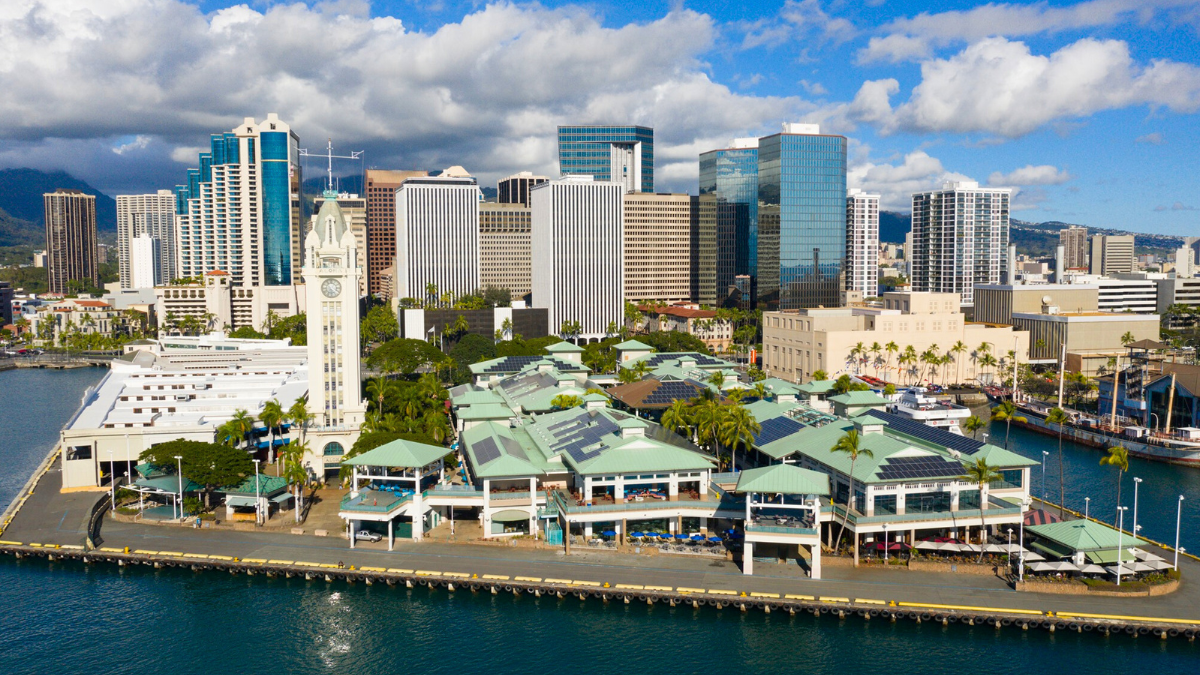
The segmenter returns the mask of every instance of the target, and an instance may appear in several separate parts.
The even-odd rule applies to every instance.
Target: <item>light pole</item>
[[[1182,505],[1184,499],[1184,495],[1179,495],[1177,505],[1177,522],[1175,543],[1174,570],[1178,570],[1178,564],[1179,552],[1181,515]]]
[[[1129,508],[1124,506],[1118,506],[1118,539],[1116,585],[1120,587],[1121,579],[1121,571],[1123,563],[1122,557],[1123,549],[1123,514]]]
[[[115,513],[115,466],[112,448],[109,449],[110,461],[110,492],[111,508]]]
[[[1090,497],[1085,497],[1085,520],[1089,520],[1090,501]]]
[[[1138,526],[1138,489],[1142,479],[1138,477],[1134,477],[1133,480],[1135,488],[1135,497],[1133,509],[1133,521],[1132,532],[1135,538],[1137,537],[1139,527]]]
[[[882,527],[885,536],[884,549],[884,561],[886,565],[888,558],[888,542],[887,525],[886,523],[882,525]]]
[[[181,520],[184,514],[183,511],[183,494],[181,456],[173,456],[177,460],[179,492],[178,507],[178,516]]]
[[[127,465],[127,482],[132,482],[132,461],[130,451],[129,435],[125,434],[126,449]]]
[[[1025,553],[1023,533],[1024,529],[1024,514],[1023,514],[1020,522],[1019,545],[1021,549],[1019,560],[1019,580],[1023,582],[1024,567]],[[1026,510],[1032,501],[1027,497],[1022,500],[1022,504]]]
[[[1041,465],[1042,500],[1044,506],[1046,497],[1045,482],[1045,472],[1046,462],[1049,456],[1049,451],[1043,451],[1043,461]]]
[[[261,460],[255,458],[253,461],[255,465],[255,485],[256,499],[255,503],[256,517],[256,525],[261,525],[260,495],[259,482],[259,465]]]

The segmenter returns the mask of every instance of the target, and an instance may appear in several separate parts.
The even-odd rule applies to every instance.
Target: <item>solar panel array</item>
[[[493,438],[489,436],[474,444],[472,447],[477,461],[482,465],[486,464],[500,457],[500,451]]]
[[[528,455],[518,442],[510,438],[501,436],[500,439],[501,444],[507,454],[520,460],[528,461]]]
[[[791,435],[806,427],[805,425],[786,417],[781,416],[769,419],[761,423],[761,431],[755,438],[755,445],[762,446]]]
[[[697,366],[703,367],[708,366],[719,366],[724,364],[723,361],[701,354],[691,354],[666,353],[652,355],[645,360],[647,367],[653,369],[669,361],[676,361],[683,359],[694,360]]]
[[[529,365],[545,358],[541,356],[509,356],[504,358],[497,363],[484,369],[483,373],[517,372]]]
[[[601,414],[581,414],[567,421],[551,425],[548,429],[554,437],[552,448],[554,452],[565,452],[576,462],[583,462],[600,454],[600,449],[592,447],[601,443],[604,437],[619,431],[618,425]],[[594,448],[589,451],[585,448]]]
[[[948,460],[938,456],[922,456],[920,457],[902,457],[885,459],[883,464],[879,470],[878,475],[881,480],[940,478],[950,478],[959,476],[963,474],[963,467],[960,463]]]
[[[661,382],[657,388],[641,401],[643,405],[668,405],[679,399],[688,399],[696,396],[698,392],[697,385],[686,381],[671,380]]]
[[[540,389],[557,385],[557,379],[547,373],[537,372],[525,375],[507,378],[500,385],[501,389],[512,397],[519,397]]]
[[[983,447],[984,443],[946,430],[930,426],[918,421],[894,414],[875,410],[866,413],[886,423],[888,427],[900,433],[932,443],[939,446],[959,451],[967,455],[973,454]]]

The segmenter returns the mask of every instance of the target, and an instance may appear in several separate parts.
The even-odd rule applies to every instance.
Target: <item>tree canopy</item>
[[[658,352],[695,352],[708,355],[709,350],[703,341],[687,333],[675,331],[654,331],[638,337],[639,341],[653,348]]]
[[[449,355],[456,365],[453,379],[456,385],[471,381],[471,376],[469,365],[496,357],[497,353],[496,345],[493,340],[480,335],[472,334],[466,334],[458,341],[450,351]]]
[[[397,337],[399,329],[397,319],[389,304],[380,304],[369,309],[366,315],[361,322],[361,338],[364,344],[377,343],[384,343]]]
[[[220,444],[179,439],[158,444],[144,451],[139,457],[141,461],[150,463],[172,474],[178,471],[176,456],[181,456],[183,476],[204,486],[207,491],[238,484],[254,473],[253,463],[246,451]]]
[[[369,368],[387,373],[398,373],[411,374],[423,367],[431,365],[443,359],[442,353],[434,346],[423,340],[400,338],[388,341],[371,352],[366,361]]]

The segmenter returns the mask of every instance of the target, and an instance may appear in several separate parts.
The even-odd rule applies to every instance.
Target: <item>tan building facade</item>
[[[1050,314],[1040,313],[1018,313],[1013,315],[1012,321],[1014,328],[1028,332],[1032,350],[1031,359],[1056,363],[1061,358],[1062,345],[1066,345],[1068,353],[1083,354],[1094,353],[1119,354],[1124,351],[1122,337],[1131,335],[1134,341],[1145,339],[1157,341],[1160,336],[1160,316],[1156,315],[1104,312]]]
[[[406,178],[427,176],[427,171],[400,171],[367,169],[364,178],[364,196],[366,200],[366,257],[359,260],[365,265],[368,293],[387,299],[391,297],[394,274],[396,234],[395,225],[396,207],[395,192]],[[390,277],[385,290],[382,277],[390,268]]]
[[[974,320],[985,323],[1011,325],[1014,313],[1040,313],[1047,311],[1074,313],[1099,311],[1099,286],[1092,284],[1044,284],[1040,285],[976,285],[975,292]]]
[[[717,319],[717,311],[701,309],[697,303],[677,303],[668,307],[643,305],[638,307],[644,318],[639,328],[648,332],[659,331],[675,331],[689,334],[704,342],[710,351],[715,354],[729,351],[733,338],[733,323],[726,319]]]
[[[1088,236],[1086,227],[1072,226],[1059,231],[1059,244],[1064,247],[1064,267],[1068,270],[1086,270],[1088,266]]]
[[[479,208],[480,285],[484,288],[495,287],[508,290],[513,300],[523,299],[531,290],[531,208],[521,203],[480,203]]]
[[[155,287],[155,312],[161,329],[167,334],[178,331],[188,317],[195,318],[205,332],[219,330],[229,331],[248,326],[261,332],[271,314],[278,319],[304,313],[306,309],[304,285],[273,286],[246,288],[234,286],[229,275],[220,271],[206,273],[203,282]]]
[[[1137,267],[1135,259],[1135,239],[1133,235],[1093,235],[1091,239],[1090,254],[1090,274],[1106,276],[1118,273],[1129,273],[1135,271]]]
[[[95,288],[99,282],[98,276],[95,196],[86,194],[78,190],[60,188],[53,192],[44,194],[44,214],[46,233],[46,265],[48,269],[49,291],[53,293],[67,293],[71,281],[86,283]]]
[[[688,194],[657,194],[632,192],[624,195],[624,278],[625,300],[653,300],[665,302],[677,302],[692,299],[692,234],[698,223],[698,199]]]
[[[1029,335],[1009,327],[968,322],[960,310],[960,294],[954,293],[889,292],[884,294],[880,306],[872,306],[768,312],[763,316],[763,368],[768,376],[801,383],[811,380],[815,371],[824,371],[831,379],[843,374],[871,375],[901,385],[927,381],[941,383],[976,380],[987,381],[998,376],[995,368],[979,367],[978,356],[986,350],[999,360],[1012,349],[1021,363],[1028,359]],[[900,364],[900,355],[911,349],[918,355],[933,350],[943,356],[961,341],[966,350],[953,355],[955,362],[934,369],[921,362]],[[881,350],[856,357],[851,354],[859,342],[869,348],[877,342]],[[889,354],[884,347],[893,342],[897,349]]]

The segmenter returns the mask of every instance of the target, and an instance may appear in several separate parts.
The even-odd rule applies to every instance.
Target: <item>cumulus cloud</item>
[[[129,152],[145,149],[152,141],[152,137],[145,135],[138,135],[122,142],[112,148],[112,152],[119,155],[123,155]]]
[[[788,0],[774,20],[763,20],[744,25],[745,35],[742,42],[742,49],[750,49],[762,46],[773,47],[789,41],[813,37],[836,44],[844,43],[857,35],[858,31],[852,22],[844,18],[831,15],[823,9],[819,0]]]
[[[1169,206],[1163,205],[1156,206],[1153,210],[1157,212],[1173,211],[1177,212],[1180,211],[1194,211],[1198,210],[1197,207],[1186,205],[1178,200]]]
[[[932,51],[929,42],[924,38],[898,34],[892,34],[881,37],[872,37],[868,42],[868,46],[860,50],[857,54],[856,59],[859,64],[864,64],[882,61],[893,63],[914,60],[921,60],[931,56]]]
[[[715,148],[736,136],[753,134],[813,110],[801,97],[742,96],[706,76],[700,56],[712,48],[717,32],[711,17],[681,8],[655,21],[608,28],[591,10],[494,3],[431,32],[410,31],[398,18],[370,16],[362,0],[269,5],[263,12],[243,4],[207,14],[181,0],[55,0],[8,0],[0,12],[0,135],[9,147],[51,149],[49,139],[107,139],[105,153],[136,135],[162,140],[158,158],[166,166],[189,155],[213,133],[233,127],[244,117],[276,112],[298,132],[303,146],[332,135],[336,144],[367,149],[367,165],[437,169],[460,163],[486,180],[520,168],[556,173],[555,130],[556,124],[625,122],[654,125],[660,174],[694,176],[696,159],[676,150],[711,140]],[[818,5],[802,2],[788,7],[800,13]],[[694,188],[694,184],[667,183],[663,188]],[[669,163],[686,161],[689,167],[668,168]]]
[[[1137,143],[1159,145],[1164,142],[1164,136],[1159,132],[1153,132],[1140,136],[1134,140]]]
[[[991,174],[988,179],[988,185],[999,187],[1059,185],[1073,179],[1072,175],[1051,165],[1026,165],[1007,174],[998,171]]]
[[[907,211],[911,210],[911,197],[913,193],[941,187],[946,181],[963,181],[972,180],[968,176],[946,170],[941,161],[920,149],[905,155],[902,162],[897,164],[877,163],[864,158],[851,162],[847,177],[848,185],[881,195],[881,208],[888,210]]]

